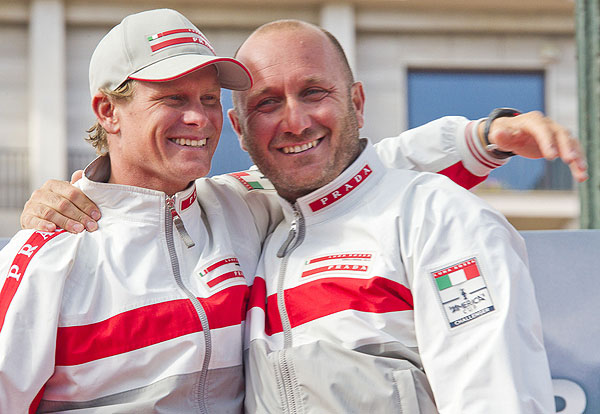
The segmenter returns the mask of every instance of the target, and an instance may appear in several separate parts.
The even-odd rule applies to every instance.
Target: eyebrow
[[[272,94],[275,88],[268,86],[262,88],[255,91],[249,91],[247,100],[251,100],[263,95],[267,95]],[[302,81],[302,85],[307,86],[315,84],[328,82],[325,78],[317,76],[312,75],[305,77]]]

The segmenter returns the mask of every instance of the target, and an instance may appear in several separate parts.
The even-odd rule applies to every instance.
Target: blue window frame
[[[431,70],[416,69],[408,71],[408,111],[409,127],[414,127],[445,115],[461,115],[471,119],[483,118],[494,108],[502,106],[514,107],[524,112],[535,110],[544,111],[544,73],[540,71],[481,71],[459,70]],[[572,181],[567,168],[559,162],[548,162],[544,160],[532,160],[518,157],[511,160],[508,166],[501,167],[491,173],[487,186],[496,186],[507,189],[523,190],[538,189],[568,189],[572,187]]]
[[[231,94],[231,90],[222,89],[221,98],[224,119],[222,132],[218,146],[213,158],[209,175],[210,176],[243,170],[245,170],[253,164],[247,152],[243,151],[240,146],[237,136],[233,130],[227,116],[227,110],[233,107]]]

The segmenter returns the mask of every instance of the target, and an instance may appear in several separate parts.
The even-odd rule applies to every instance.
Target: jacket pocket
[[[399,395],[400,411],[403,414],[419,414],[421,413],[414,379],[411,370],[397,370],[393,372],[394,382]]]

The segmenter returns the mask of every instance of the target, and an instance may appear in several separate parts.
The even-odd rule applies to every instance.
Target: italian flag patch
[[[462,283],[468,280],[481,276],[475,259],[472,259],[449,268],[444,269],[438,272],[434,273],[435,280],[438,288],[440,291]]]
[[[270,181],[258,170],[250,170],[241,172],[231,173],[229,175],[237,179],[241,183],[249,190],[273,190],[274,188]]]
[[[484,276],[481,271],[476,258],[472,257],[466,260],[447,266],[431,273],[435,284],[435,288],[450,328],[455,328],[463,325],[495,310]]]

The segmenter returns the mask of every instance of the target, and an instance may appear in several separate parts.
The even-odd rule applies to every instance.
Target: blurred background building
[[[297,18],[322,25],[338,37],[346,50],[357,78],[365,84],[367,98],[365,127],[361,133],[375,141],[444,115],[463,115],[474,119],[485,116],[496,106],[512,106],[523,111],[540,110],[577,133],[577,93],[574,0],[380,0],[328,1],[306,0],[210,0],[128,1],[106,0],[99,2],[76,0],[0,0],[0,208],[0,237],[8,237],[17,231],[19,214],[31,191],[49,178],[67,179],[74,170],[83,168],[94,156],[94,151],[84,140],[86,130],[93,122],[87,80],[87,67],[93,49],[102,36],[127,14],[157,7],[168,7],[178,9],[203,30],[221,55],[233,55],[237,47],[257,25],[279,18]],[[574,228],[578,226],[579,200],[568,169],[559,162],[514,159],[474,191],[497,208],[519,229],[545,229]],[[212,169],[212,174],[247,168],[251,163],[226,121]],[[223,96],[224,111],[231,106],[230,93]]]

